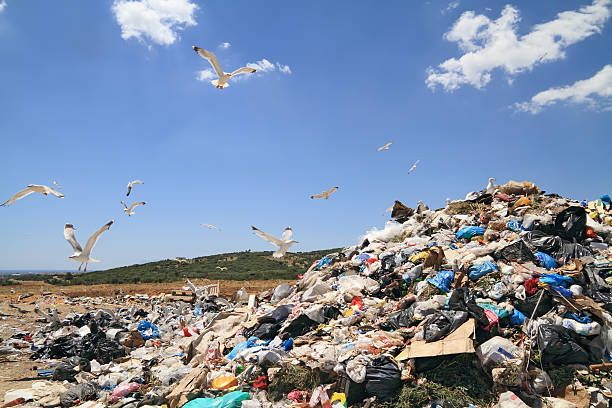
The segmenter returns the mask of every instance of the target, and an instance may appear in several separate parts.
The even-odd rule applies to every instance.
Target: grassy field
[[[304,273],[311,265],[315,261],[330,253],[338,251],[338,248],[307,252],[288,253],[281,259],[272,258],[272,251],[256,252],[247,251],[212,255],[189,259],[164,260],[142,264],[138,264],[105,270],[85,273],[71,273],[60,275],[27,275],[27,281],[43,281],[50,284],[65,286],[71,285],[159,283],[180,281],[185,278],[196,279],[249,281],[254,280],[295,280],[300,273]]]

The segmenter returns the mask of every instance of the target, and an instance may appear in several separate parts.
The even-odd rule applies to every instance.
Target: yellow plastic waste
[[[216,378],[212,380],[211,385],[212,388],[219,390],[225,390],[227,389],[238,385],[238,381],[236,377],[230,376],[222,376]]]
[[[346,397],[345,393],[339,393],[335,392],[332,396],[332,397],[330,401],[332,405],[335,401],[341,402],[340,403],[346,407]]]
[[[424,251],[417,254],[411,256],[409,259],[410,262],[415,263],[418,261],[422,259],[424,260],[429,254],[429,252],[428,251]]]

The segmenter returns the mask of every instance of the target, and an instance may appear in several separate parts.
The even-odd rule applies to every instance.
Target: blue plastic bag
[[[320,270],[323,266],[328,265],[332,263],[332,259],[331,259],[327,257],[323,257],[319,262],[317,266],[317,269]]]
[[[548,270],[554,269],[558,267],[558,265],[554,258],[553,258],[549,255],[545,253],[539,251],[534,254],[535,256],[543,267],[544,267]]]
[[[144,320],[139,323],[137,330],[141,335],[144,340],[148,340],[159,336],[159,331],[156,325],[153,324],[147,321]]]
[[[293,347],[293,338],[289,338],[289,339],[285,341],[282,345],[283,350],[286,351],[290,351]]]
[[[511,325],[518,326],[519,326],[524,323],[525,319],[525,315],[515,308],[513,313],[510,317],[510,321]]]
[[[496,263],[490,262],[485,262],[480,265],[475,265],[471,266],[468,270],[469,278],[474,281],[491,272],[498,271],[499,269]]]
[[[201,308],[200,304],[196,304],[196,305],[193,311],[193,315],[196,317],[198,316],[202,316],[203,313]]]
[[[571,285],[573,281],[571,277],[561,275],[554,273],[551,274],[543,274],[539,277],[539,281],[546,284],[550,286],[560,286],[565,288],[569,285]]]
[[[574,320],[584,324],[592,323],[592,319],[590,317],[586,316],[581,313],[572,313],[566,312],[568,313],[565,313],[564,317],[573,319]]]
[[[515,220],[507,222],[506,227],[506,229],[517,232],[521,230],[521,222],[517,220]]]
[[[454,272],[451,270],[443,270],[437,274],[434,278],[428,279],[427,280],[429,283],[435,286],[439,289],[445,292],[449,292],[451,289],[451,285],[454,280]]]
[[[552,286],[551,284],[550,289],[554,292],[559,294],[566,298],[571,298],[573,295],[573,293],[568,289],[564,287],[560,286]]]
[[[196,398],[183,405],[182,408],[241,408],[243,400],[249,400],[250,396],[248,392],[237,391],[233,391],[217,398]]]
[[[258,344],[256,344],[259,339],[259,338],[252,336],[254,337],[251,337],[245,342],[238,343],[234,348],[228,355],[227,357],[229,360],[233,360],[237,355],[239,352],[245,349],[256,346]]]
[[[459,239],[461,238],[470,239],[474,236],[479,235],[483,235],[485,231],[485,229],[480,227],[474,226],[464,226],[459,229],[456,234],[456,238]]]

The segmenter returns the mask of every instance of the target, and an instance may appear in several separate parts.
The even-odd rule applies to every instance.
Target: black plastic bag
[[[278,323],[258,323],[250,329],[245,329],[242,333],[244,337],[249,338],[253,336],[258,338],[262,340],[270,340],[274,338],[278,333],[282,325]]]
[[[542,324],[538,326],[537,341],[538,347],[541,352],[541,360],[543,364],[553,363],[558,365],[565,364],[589,364],[589,354],[584,348],[580,346],[576,340],[576,334],[572,331],[562,326]]]
[[[557,236],[546,234],[545,232],[537,230],[527,232],[522,238],[527,244],[531,246],[532,251],[540,251],[552,256],[556,252],[562,248],[563,242],[561,238]]]
[[[474,299],[472,292],[467,288],[461,287],[463,288],[458,288],[453,291],[450,297],[448,306],[450,310],[457,311],[465,311],[475,318],[478,324],[482,326],[488,326],[489,322],[484,309],[477,305]]]
[[[126,353],[124,348],[117,342],[107,338],[104,332],[100,331],[96,331],[88,334],[83,337],[81,345],[81,351],[79,355],[89,360],[96,359],[99,363],[104,364],[110,363],[113,359],[125,356]]]
[[[584,285],[585,290],[584,294],[596,301],[604,304],[604,309],[612,313],[612,287],[604,280],[612,271],[612,267],[600,268],[585,267],[583,273],[588,283]]]
[[[528,318],[532,318],[531,317],[534,311],[536,305],[540,296],[540,290],[531,296],[527,296],[525,300],[517,299],[514,303],[514,307],[522,313]],[[539,303],[537,311],[534,317],[539,317],[549,312],[553,307],[553,300],[551,295],[545,290]]]
[[[455,330],[468,319],[468,313],[463,311],[435,311],[428,319],[424,327],[424,338],[426,342],[433,342],[442,339]]]
[[[407,309],[389,314],[386,320],[380,324],[380,328],[387,331],[396,330],[403,327],[409,327],[414,325],[415,323],[413,316],[414,314],[414,307],[411,306]]]
[[[287,327],[283,330],[282,334],[282,338],[285,340],[291,337],[295,338],[302,335],[307,333],[313,329],[313,328],[317,327],[319,323],[311,319],[304,314],[301,314],[291,321]]]
[[[279,323],[284,321],[290,315],[294,305],[282,305],[270,312],[265,314],[258,318],[258,322],[263,323]]]
[[[72,387],[68,390],[66,392],[60,393],[60,403],[62,407],[69,407],[74,405],[78,403],[82,403],[86,401],[96,399],[98,395],[98,385],[92,382],[88,383],[84,383],[76,385]]]
[[[578,243],[563,242],[562,248],[556,252],[550,255],[558,261],[563,264],[575,259],[587,256],[592,256],[592,254],[588,248]]]
[[[396,363],[387,357],[378,357],[370,362],[366,367],[365,390],[369,396],[376,396],[378,401],[387,401],[396,396],[402,385],[401,376],[401,372]]]
[[[343,314],[342,313],[337,307],[330,305],[324,305],[323,308],[323,313],[326,323],[330,320],[336,319]]]
[[[493,256],[494,256],[495,260],[503,260],[507,262],[515,261],[528,262],[532,262],[536,260],[531,250],[527,244],[522,240],[518,239],[505,247],[496,251]]]
[[[576,242],[576,241],[580,242],[586,238],[586,212],[583,207],[573,206],[564,210],[558,214],[555,220],[555,228],[560,236],[565,239]]]

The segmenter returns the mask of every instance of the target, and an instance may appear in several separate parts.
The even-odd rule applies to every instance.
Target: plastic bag
[[[534,253],[535,256],[542,266],[549,270],[557,268],[558,266],[557,262],[549,255],[545,253],[539,251]]]
[[[464,226],[459,229],[455,234],[457,239],[470,239],[475,236],[478,235],[483,235],[485,231],[485,229],[480,227],[474,226]]]
[[[548,274],[544,275],[544,274],[539,277],[539,282],[544,283],[550,286],[557,286],[566,287],[573,283],[573,279],[568,276],[563,276],[558,274],[552,273],[554,274]]]
[[[582,323],[572,319],[563,319],[562,326],[575,332],[580,335],[587,336],[596,335],[601,332],[601,326],[598,322]]]
[[[378,357],[370,362],[366,367],[365,390],[369,396],[376,396],[378,401],[387,401],[393,398],[397,393],[401,387],[402,383],[400,370],[394,361],[387,357]]]
[[[251,399],[248,392],[234,391],[217,398],[196,398],[186,403],[182,408],[241,408],[242,401]]]
[[[571,331],[561,326],[544,324],[540,324],[537,329],[537,343],[541,353],[541,360],[543,364],[553,363],[556,364],[589,364],[589,355],[587,351],[576,342],[576,335]]]
[[[153,324],[145,320],[144,320],[139,323],[138,328],[138,332],[140,333],[144,340],[148,340],[159,336],[159,331],[156,325]]]
[[[291,288],[288,283],[283,283],[278,286],[275,289],[272,295],[271,300],[272,303],[276,303],[285,298],[291,294]]]
[[[237,355],[239,352],[245,349],[256,346],[259,339],[255,337],[250,337],[246,342],[242,342],[237,344],[234,348],[227,356],[228,360],[233,360]]]
[[[583,207],[573,206],[564,210],[558,214],[555,220],[555,227],[559,235],[563,238],[572,241],[583,241],[586,237],[586,212]]]
[[[514,307],[517,309],[527,317],[530,319],[534,311],[536,305],[540,296],[540,290],[534,294],[528,297],[524,300],[517,299],[514,303]],[[548,292],[544,291],[542,298],[538,306],[538,308],[534,316],[535,317],[539,317],[549,312],[553,307],[553,303],[552,296]]]
[[[523,357],[523,350],[516,346],[509,340],[499,336],[496,336],[485,342],[476,348],[476,354],[480,361],[482,366],[487,372],[495,366],[499,366],[510,360],[512,360]]]
[[[484,262],[483,264],[471,266],[468,270],[469,278],[474,281],[491,272],[498,271],[499,269],[496,263],[490,262]]]
[[[468,318],[467,312],[461,311],[437,311],[429,318],[424,327],[424,338],[426,342],[431,342],[439,340],[451,333],[464,323]]]
[[[467,288],[456,288],[451,295],[448,304],[449,309],[455,311],[465,311],[467,312],[476,319],[479,325],[484,326],[490,324],[483,308],[477,305],[474,299],[472,292]]]
[[[211,382],[211,387],[217,390],[224,390],[238,385],[238,381],[236,377],[232,376],[221,376],[214,378]]]
[[[441,290],[448,293],[451,289],[451,285],[454,280],[454,272],[451,270],[443,270],[437,274],[434,278],[427,279],[427,281]]]
[[[499,250],[494,253],[494,258],[497,260],[504,260],[507,262],[517,261],[526,262],[531,262],[535,260],[535,258],[528,245],[522,240],[518,239],[505,247]]]
[[[75,405],[75,404],[84,402],[84,401],[96,399],[98,395],[98,386],[94,383],[90,382],[88,383],[84,383],[73,386],[67,391],[60,394],[60,402],[63,407],[69,407]]]
[[[140,389],[140,384],[135,382],[128,382],[130,383],[125,383],[116,387],[113,391],[109,399],[109,403],[115,403],[117,402],[127,395]]]
[[[396,330],[403,327],[410,327],[415,322],[414,317],[414,307],[412,306],[407,309],[389,314],[386,320],[380,324],[381,329],[387,331]]]

